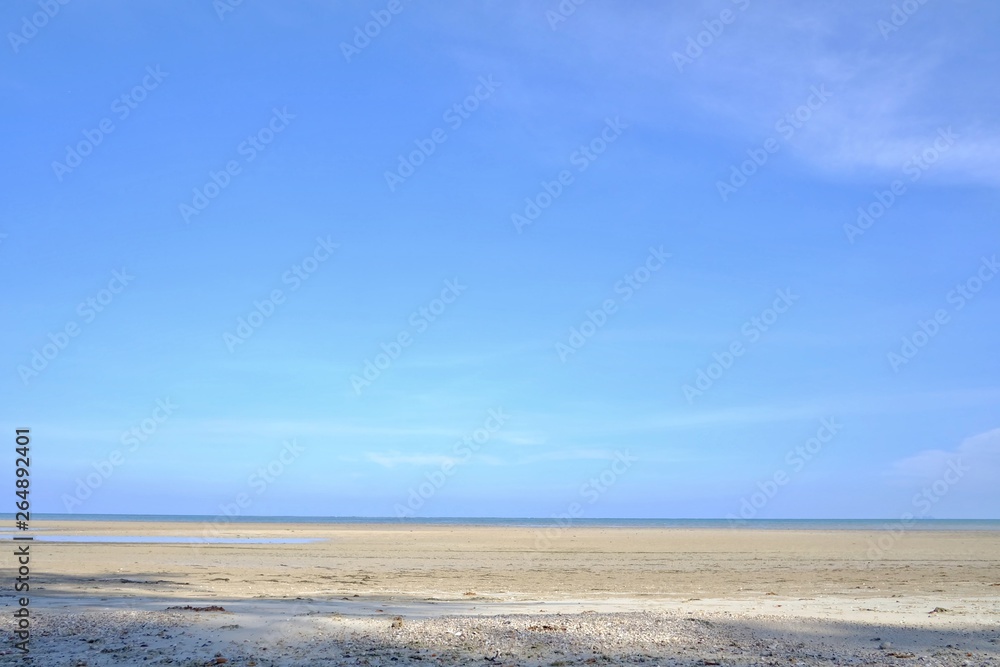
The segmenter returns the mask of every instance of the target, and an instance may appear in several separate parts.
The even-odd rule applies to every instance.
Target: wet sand
[[[587,663],[720,664],[829,664],[834,655],[844,664],[913,664],[923,658],[937,664],[1000,665],[1000,532],[911,530],[891,540],[880,531],[618,528],[570,527],[561,529],[389,524],[228,524],[208,533],[227,538],[315,538],[316,542],[289,544],[138,544],[34,542],[32,549],[33,660],[44,665],[205,664],[263,665],[356,664],[595,664]],[[71,522],[34,521],[34,535],[200,536],[208,526],[186,523]],[[8,645],[0,651],[0,662],[21,661]],[[226,611],[167,610],[215,605]],[[12,611],[14,599],[8,587],[3,602]],[[10,629],[11,613],[3,613],[3,628]],[[886,549],[874,552],[879,537]]]

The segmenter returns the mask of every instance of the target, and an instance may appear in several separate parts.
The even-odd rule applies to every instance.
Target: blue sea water
[[[379,524],[477,526],[547,527],[555,524],[615,528],[715,528],[790,530],[876,530],[900,525],[900,518],[870,519],[760,519],[737,522],[724,519],[577,518],[569,521],[552,518],[450,517],[395,518],[389,517],[285,516],[248,516],[222,517],[202,515],[68,514],[32,514],[33,519],[68,521],[118,521],[246,524],[250,523],[361,524]],[[907,530],[1000,531],[1000,519],[971,520],[967,519],[921,519],[906,523]],[[0,517],[13,519],[13,514],[0,514]],[[0,531],[7,532],[14,529],[0,527]]]
[[[118,543],[127,544],[140,543],[163,544],[298,544],[325,541],[318,538],[270,538],[224,537],[172,536],[82,535],[68,535],[44,534],[32,536],[34,542],[100,543]],[[12,541],[15,536],[8,533],[0,536],[0,540],[8,540]]]

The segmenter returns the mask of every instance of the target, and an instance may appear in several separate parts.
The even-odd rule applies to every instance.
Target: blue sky
[[[3,200],[0,204],[4,429],[32,428],[32,505],[37,512],[333,515],[832,518],[996,518],[1000,447],[1000,388],[997,190],[1000,174],[998,6],[985,1],[941,2],[827,6],[802,2],[484,2],[454,10],[415,2],[67,3],[5,4]]]

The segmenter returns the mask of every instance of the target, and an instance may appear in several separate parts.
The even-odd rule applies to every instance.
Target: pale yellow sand
[[[36,571],[46,582],[47,594],[139,592],[164,596],[251,598],[258,597],[335,599],[356,594],[419,601],[431,598],[461,600],[471,597],[501,601],[589,599],[710,600],[756,600],[770,604],[768,593],[790,598],[828,596],[861,600],[895,596],[953,599],[998,598],[1000,578],[1000,533],[913,531],[906,533],[879,559],[868,558],[869,539],[879,533],[847,531],[622,529],[570,528],[560,530],[552,539],[539,541],[539,528],[407,526],[401,525],[233,524],[217,531],[220,537],[282,537],[319,538],[324,541],[306,544],[240,545],[35,543]],[[35,522],[36,534],[179,536],[193,534],[192,524],[140,524],[120,522]],[[184,585],[123,585],[114,581],[86,581],[126,577],[139,580],[155,579]]]
[[[210,533],[224,537],[309,537],[323,540],[307,544],[238,545],[33,543],[32,550],[32,595],[40,629],[51,618],[50,637],[36,637],[36,652],[51,649],[50,659],[85,656],[88,665],[131,664],[137,653],[96,650],[104,639],[88,644],[63,632],[74,618],[109,627],[128,625],[150,652],[145,663],[188,653],[192,664],[204,664],[219,646],[234,664],[269,664],[278,654],[277,640],[292,641],[279,664],[305,664],[325,650],[340,660],[352,632],[355,640],[402,652],[390,664],[406,664],[408,650],[452,650],[458,663],[477,651],[501,650],[496,664],[546,664],[583,659],[582,647],[609,628],[648,627],[616,652],[615,661],[647,654],[650,660],[680,660],[684,638],[705,631],[704,646],[744,633],[748,664],[764,663],[771,644],[795,651],[800,639],[834,635],[837,650],[864,662],[906,660],[909,651],[942,664],[997,664],[1000,648],[1000,532],[908,531],[877,559],[871,559],[871,541],[884,533],[855,531],[616,529],[568,527],[545,534],[538,528],[418,526],[394,524],[230,524]],[[204,527],[193,524],[35,521],[35,535],[202,535]],[[165,612],[167,606],[221,604],[226,613]],[[172,635],[173,649],[156,648],[166,627],[186,627],[184,637]],[[479,641],[455,627],[481,622]],[[521,624],[526,643],[523,647],[505,633]],[[380,664],[388,655],[371,655],[368,664]],[[688,617],[697,617],[709,625],[692,627]],[[391,627],[395,616],[403,617],[403,627]],[[489,620],[478,615],[517,614]],[[553,641],[569,645],[560,655]]]

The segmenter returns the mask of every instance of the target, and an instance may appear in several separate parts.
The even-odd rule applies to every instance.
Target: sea
[[[92,514],[32,513],[32,519],[66,521],[113,521],[241,524],[258,523],[291,524],[395,524],[457,526],[485,526],[530,527],[570,526],[614,528],[713,528],[788,530],[877,530],[905,525],[907,530],[986,531],[1000,531],[1000,519],[917,519],[905,521],[899,518],[869,519],[755,519],[735,521],[727,518],[696,519],[674,518],[575,518],[571,519],[508,517],[410,517],[406,518],[386,517],[326,516],[234,516],[135,514]],[[7,518],[12,525],[14,514],[0,513],[0,519]],[[0,527],[1,532],[14,531],[14,528]]]

